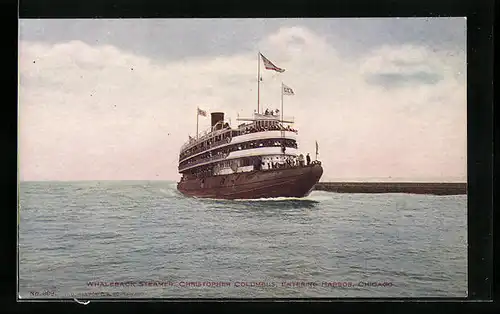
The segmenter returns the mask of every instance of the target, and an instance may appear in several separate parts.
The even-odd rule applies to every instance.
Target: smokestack
[[[211,115],[211,124],[212,128],[219,122],[223,122],[224,120],[224,113],[222,112],[212,112]],[[217,130],[222,129],[222,124],[221,124],[217,126]]]

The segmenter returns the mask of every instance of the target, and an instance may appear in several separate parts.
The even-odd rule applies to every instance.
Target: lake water
[[[314,191],[305,199],[281,199],[228,201],[187,198],[177,192],[175,181],[87,181],[83,182],[21,182],[20,189],[19,261],[19,294],[21,298],[113,297],[126,298],[200,298],[381,297],[467,297],[467,197],[396,194],[342,194]]]

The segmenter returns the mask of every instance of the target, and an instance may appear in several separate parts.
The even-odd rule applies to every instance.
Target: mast
[[[316,148],[315,155],[315,160],[317,160],[318,152],[318,143],[316,139],[315,143],[316,147],[314,148]]]
[[[283,124],[284,115],[283,114],[283,89],[284,85],[282,81],[281,83],[281,123]]]
[[[197,121],[196,126],[196,138],[198,141],[198,134],[199,118],[199,107],[197,107],[197,111],[196,114],[197,118],[196,123]]]
[[[281,84],[281,127],[284,128],[283,121],[284,117],[283,112],[283,94],[284,96],[283,89],[284,85],[282,81]],[[284,136],[285,131],[282,128],[281,132],[282,142],[283,147],[285,147],[285,143]],[[283,156],[285,153],[285,151],[283,151]]]
[[[257,100],[257,113],[260,113],[259,109],[260,105],[260,62],[260,50],[258,53],[258,73],[257,80],[258,86],[257,91],[258,95]]]

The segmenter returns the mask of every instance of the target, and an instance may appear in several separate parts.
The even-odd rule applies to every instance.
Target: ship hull
[[[192,197],[220,199],[254,199],[284,197],[295,197],[300,198],[308,195],[322,176],[323,170],[320,164],[315,164],[309,166],[290,168],[254,171],[207,177],[203,179],[200,178],[184,180],[178,183],[177,188],[182,194]]]

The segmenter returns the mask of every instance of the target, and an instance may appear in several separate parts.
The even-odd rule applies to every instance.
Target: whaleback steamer
[[[322,176],[323,170],[321,162],[317,160],[317,142],[316,146],[316,160],[311,161],[308,155],[306,159],[299,153],[297,141],[298,131],[292,127],[293,119],[285,119],[283,115],[283,95],[293,95],[293,90],[282,83],[281,92],[282,97],[281,116],[273,111],[259,112],[259,99],[258,108],[250,118],[237,118],[241,123],[234,129],[225,118],[223,112],[211,112],[211,127],[201,134],[196,133],[196,137],[189,137],[188,141],[180,149],[178,171],[182,176],[177,188],[182,194],[195,197],[219,199],[251,199],[285,197],[304,197],[308,195]],[[260,58],[264,61],[266,69],[281,72],[285,70],[277,67],[259,53],[259,64],[258,87],[261,80],[260,71]],[[197,121],[199,116],[208,116],[205,111],[197,108]]]

